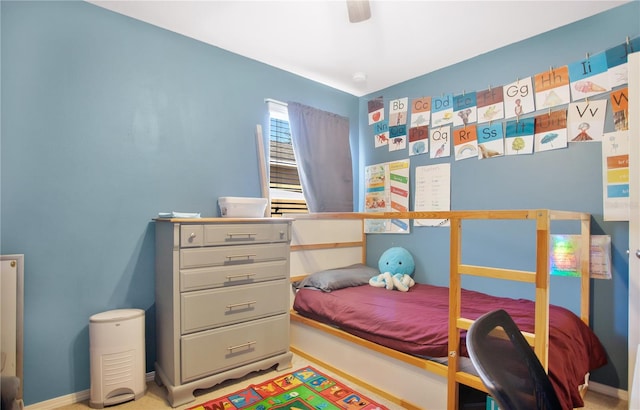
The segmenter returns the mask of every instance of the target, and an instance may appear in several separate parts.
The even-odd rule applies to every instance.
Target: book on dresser
[[[156,313],[157,359],[155,365],[155,382],[166,387],[169,405],[175,407],[195,400],[193,390],[210,388],[226,380],[241,377],[251,372],[277,366],[278,371],[291,367],[292,354],[289,350],[289,280],[291,221],[284,218],[173,218],[163,219],[159,218],[155,220],[156,236]]]

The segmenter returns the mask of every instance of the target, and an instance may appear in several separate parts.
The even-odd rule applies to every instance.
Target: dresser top
[[[220,217],[206,217],[202,218],[154,218],[153,220],[157,222],[182,223],[217,223],[221,224],[228,223],[269,223],[292,222],[293,218],[280,218],[282,217],[274,218],[267,217],[261,218],[242,218]]]

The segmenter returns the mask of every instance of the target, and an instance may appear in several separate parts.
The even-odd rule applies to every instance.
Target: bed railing
[[[546,370],[548,362],[549,324],[549,285],[550,281],[549,260],[552,221],[578,221],[580,225],[580,268],[581,274],[580,299],[580,317],[587,325],[589,320],[589,289],[590,217],[588,213],[540,209],[528,210],[484,210],[416,212],[348,213],[327,213],[299,215],[294,218],[292,249],[292,271],[303,276],[317,270],[313,254],[320,255],[328,250],[360,250],[362,263],[366,261],[366,237],[364,227],[365,219],[450,219],[450,273],[449,296],[449,341],[447,375],[447,408],[454,409],[458,407],[459,383],[487,392],[479,377],[459,370],[460,340],[461,332],[469,328],[473,320],[461,316],[461,277],[465,275],[530,283],[535,286],[535,322],[534,333],[524,333]],[[464,220],[535,220],[535,254],[536,266],[535,271],[527,271],[466,264],[462,264],[462,246],[463,224]],[[353,235],[347,239],[332,236],[336,221],[350,221],[359,221],[360,238]],[[317,238],[296,237],[296,225],[315,220],[323,220],[322,227],[326,228],[326,232],[319,232]],[[341,266],[341,260],[336,259],[333,267]],[[292,320],[300,320],[296,315],[292,315]],[[301,253],[308,260],[300,260]],[[292,280],[301,278],[295,275]],[[323,259],[327,256],[316,256]]]
[[[549,259],[552,220],[575,220],[580,222],[581,266],[580,318],[588,325],[589,311],[589,268],[590,234],[590,215],[586,213],[559,211],[540,209],[521,211],[472,211],[452,212],[448,217],[451,221],[450,244],[449,330],[448,403],[457,403],[459,382],[481,390],[486,391],[478,377],[458,371],[458,357],[460,353],[460,338],[462,330],[467,330],[474,321],[461,317],[461,275],[470,275],[496,279],[511,280],[535,284],[535,318],[534,333],[523,333],[534,349],[544,368],[548,370],[549,314],[549,286],[550,282]],[[535,249],[536,271],[524,271],[462,264],[462,221],[474,219],[536,220],[536,245]]]

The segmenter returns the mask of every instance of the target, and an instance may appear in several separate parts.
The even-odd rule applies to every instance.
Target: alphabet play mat
[[[379,410],[388,410],[388,408],[375,402],[332,377],[325,375],[312,367],[308,366],[298,370],[286,373],[261,383],[249,385],[245,388],[219,398],[189,408],[188,410],[232,410],[236,409],[249,410],[283,409],[288,410],[315,410],[319,409],[328,410],[350,409]]]

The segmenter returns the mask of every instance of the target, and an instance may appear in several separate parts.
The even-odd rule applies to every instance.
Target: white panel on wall
[[[20,381],[16,398],[18,402],[22,400],[23,384],[23,335],[24,281],[24,255],[1,255],[0,260],[0,318],[1,322],[0,341],[2,376],[17,377]]]

